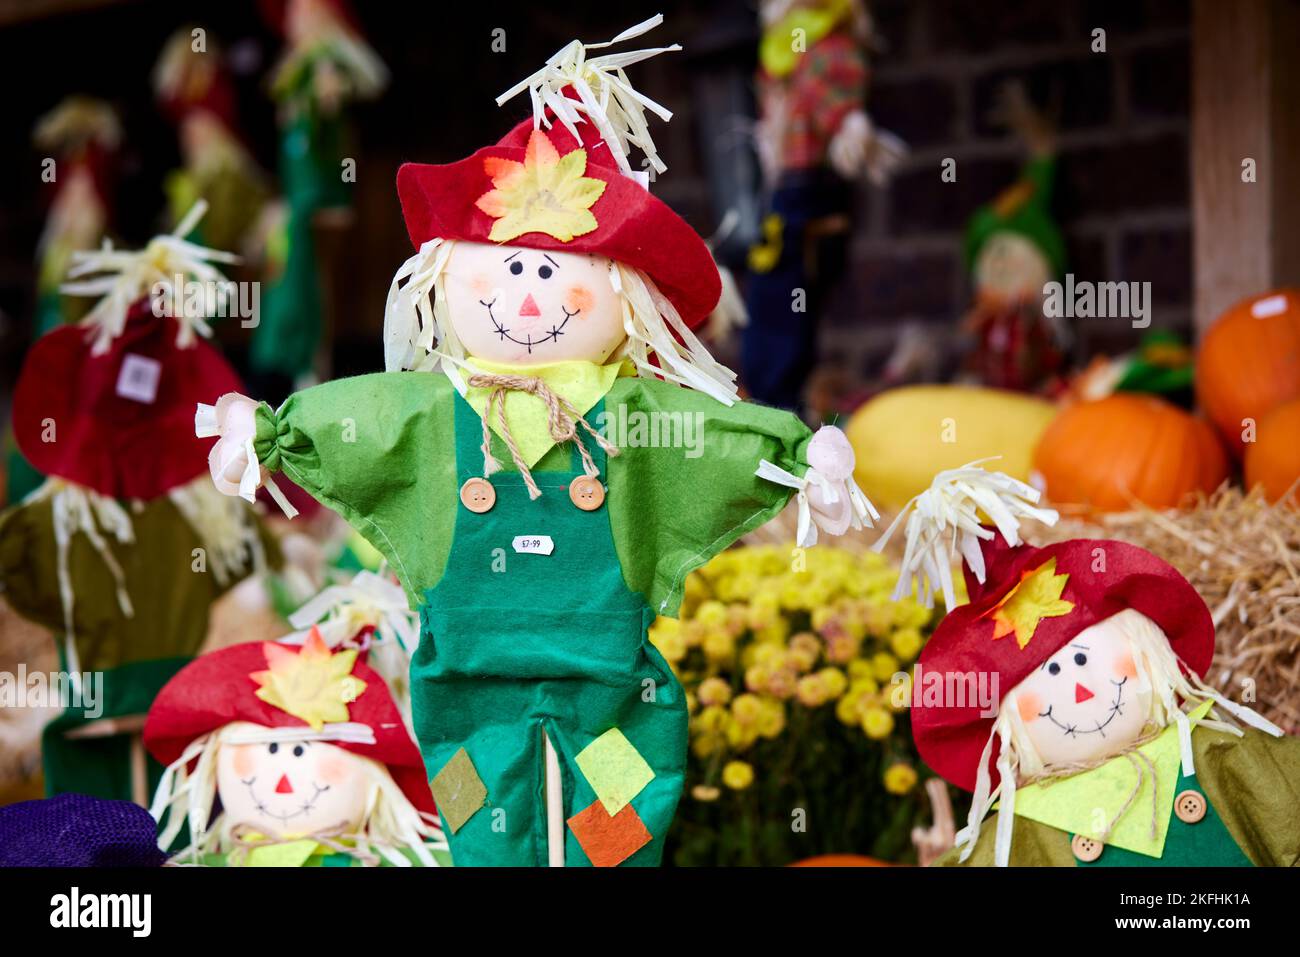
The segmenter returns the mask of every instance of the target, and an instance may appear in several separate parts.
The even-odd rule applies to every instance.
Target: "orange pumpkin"
[[[1035,451],[1034,468],[1044,482],[1050,503],[1096,511],[1123,511],[1134,507],[1134,500],[1158,509],[1178,507],[1191,492],[1214,490],[1228,475],[1228,459],[1211,425],[1154,396],[1118,393],[1097,401],[1079,403],[1064,409],[1047,428]]]
[[[1218,429],[1229,449],[1239,460],[1244,455],[1243,420],[1253,420],[1257,428],[1261,419],[1281,403],[1300,396],[1300,290],[1284,289],[1242,301],[1225,312],[1210,328],[1200,344],[1196,365],[1196,386],[1199,403]]]
[[[789,866],[798,867],[889,867],[895,865],[867,856],[851,854],[828,854],[809,858],[796,862]]]
[[[1293,400],[1278,406],[1260,421],[1255,442],[1247,444],[1244,465],[1246,488],[1251,489],[1261,484],[1269,501],[1278,501],[1300,478],[1300,400]]]

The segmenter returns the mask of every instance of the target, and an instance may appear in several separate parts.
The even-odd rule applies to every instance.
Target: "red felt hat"
[[[1008,547],[1000,535],[982,542],[987,578],[982,586],[966,568],[970,602],[947,613],[918,658],[922,684],[913,693],[911,725],[918,752],[927,765],[952,784],[974,791],[981,757],[996,718],[984,714],[979,702],[924,704],[927,673],[946,677],[997,675],[997,706],[1005,695],[1085,629],[1129,608],[1150,617],[1167,635],[1174,652],[1187,669],[1203,677],[1213,657],[1215,631],[1209,610],[1198,592],[1175,568],[1142,548],[1119,541],[1076,539],[1037,548],[1026,545]],[[1033,623],[1031,634],[994,634],[1004,628],[994,617],[1019,583],[1035,572],[1067,577],[1063,583],[1055,579],[1060,601],[1074,605],[1066,612],[1061,604]],[[996,748],[990,756],[991,787],[997,787]]]
[[[235,722],[247,722],[268,728],[307,727],[308,722],[257,696],[261,683],[255,677],[273,667],[270,658],[297,656],[324,648],[317,635],[302,646],[275,643],[253,642],[232,646],[199,656],[179,671],[159,692],[148,712],[143,734],[144,745],[161,764],[168,765],[177,760],[194,739]],[[365,683],[364,690],[346,705],[348,722],[365,725],[374,732],[374,743],[339,740],[330,744],[386,765],[395,782],[418,811],[436,813],[422,759],[383,678],[358,655],[349,675]]]
[[[529,231],[504,241],[514,245],[542,250],[598,254],[646,272],[692,329],[704,321],[719,301],[721,285],[717,267],[703,240],[678,214],[634,180],[622,174],[611,151],[591,122],[577,124],[583,139],[579,140],[560,122],[540,131],[561,158],[580,148],[586,151],[585,177],[600,181],[600,194],[588,208],[595,225],[590,230],[564,239],[542,231]],[[406,163],[398,170],[397,187],[408,234],[416,249],[434,237],[485,243],[496,241],[489,235],[500,218],[486,213],[478,202],[500,185],[500,172],[511,164],[525,164],[534,127],[532,119],[521,122],[496,145],[482,148],[468,158],[444,165]]]
[[[93,355],[87,329],[75,326],[56,328],[38,340],[27,355],[13,397],[13,425],[17,445],[40,473],[71,481],[113,498],[153,499],[208,472],[208,443],[194,435],[194,410],[197,403],[211,403],[225,393],[243,391],[237,375],[216,350],[201,339],[185,347],[177,346],[177,320],[152,315],[150,300],[145,297],[130,308],[124,330],[102,355]]]

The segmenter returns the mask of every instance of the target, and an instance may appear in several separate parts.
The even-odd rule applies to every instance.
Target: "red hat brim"
[[[1209,609],[1197,591],[1175,568],[1142,548],[1118,541],[1076,539],[1037,548],[1025,545],[1007,549],[1000,537],[984,545],[989,584],[945,617],[918,657],[921,679],[913,688],[911,726],[918,752],[928,766],[951,783],[973,792],[981,756],[996,721],[976,701],[925,703],[927,676],[940,676],[948,689],[965,679],[969,688],[997,676],[995,711],[1007,693],[1085,629],[1130,608],[1152,618],[1168,636],[1173,651],[1189,670],[1203,677],[1213,658],[1215,632]],[[993,640],[994,621],[984,616],[1021,577],[1055,557],[1057,574],[1069,574],[1061,597],[1076,607],[1066,615],[1042,618],[1027,645],[1021,650],[1014,635]],[[989,758],[993,787],[998,783],[996,746]]]
[[[265,727],[306,727],[306,722],[256,697],[257,683],[249,676],[268,667],[261,641],[232,646],[199,656],[179,671],[159,692],[147,715],[143,736],[144,744],[158,762],[167,765],[178,759],[192,740],[235,722],[247,722]],[[333,745],[383,764],[416,809],[433,814],[434,806],[422,759],[382,677],[359,656],[350,673],[365,682],[365,689],[348,707],[349,721],[369,726],[375,734],[375,744],[337,741]],[[287,650],[300,650],[293,645],[281,645]]]
[[[194,436],[195,404],[212,403],[224,393],[243,391],[238,376],[215,349],[200,339],[186,348],[176,346],[177,326],[175,319],[153,317],[146,299],[131,308],[124,331],[102,355],[93,355],[86,328],[68,326],[52,330],[35,343],[25,360],[13,398],[13,426],[17,444],[34,468],[46,475],[71,481],[113,498],[153,499],[208,472],[209,442]],[[159,362],[159,377],[153,402],[144,402],[118,394],[122,364],[128,354]]]
[[[589,153],[585,176],[602,180],[606,188],[590,209],[599,226],[593,231],[565,242],[544,233],[530,232],[510,240],[508,245],[551,251],[597,254],[646,272],[672,304],[688,327],[695,328],[710,314],[720,298],[721,285],[717,267],[705,243],[693,229],[666,204],[619,171],[602,140],[577,141],[565,127],[557,124],[545,132],[561,156],[581,147]],[[492,156],[522,163],[533,122],[526,119],[496,145],[487,147],[460,161],[441,165],[406,163],[398,170],[397,187],[408,234],[416,249],[434,237],[486,243],[495,220],[474,204],[494,187],[483,162]]]

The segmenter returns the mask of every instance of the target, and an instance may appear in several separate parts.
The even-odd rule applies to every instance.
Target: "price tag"
[[[513,538],[513,548],[516,553],[525,554],[551,555],[554,549],[554,544],[551,536],[539,535],[526,535]]]
[[[161,373],[161,364],[157,359],[130,353],[124,355],[116,385],[116,395],[142,403],[151,404],[155,401]]]

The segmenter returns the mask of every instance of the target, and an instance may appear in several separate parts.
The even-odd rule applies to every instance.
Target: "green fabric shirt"
[[[802,476],[810,430],[792,413],[749,403],[725,405],[701,393],[656,379],[618,378],[604,398],[608,435],[623,451],[609,460],[607,507],[625,582],[660,614],[676,615],[687,574],[743,535],[778,515],[794,491],[754,475],[762,458]],[[441,578],[450,547],[459,500],[453,425],[454,388],[444,375],[395,371],[332,381],[292,395],[277,412],[264,403],[258,409],[255,448],[260,462],[272,471],[278,470],[345,518],[387,558],[415,606]],[[569,449],[553,447],[533,471],[567,469]],[[494,456],[509,469],[510,456],[494,435]]]
[[[1198,728],[1192,733],[1197,785],[1203,791],[1231,837],[1255,866],[1296,866],[1300,858],[1300,738],[1289,736],[1280,739],[1248,727],[1243,738],[1213,729]],[[1009,862],[1013,866],[1077,866],[1071,847],[1072,834],[1019,816],[1015,817]],[[974,850],[964,866],[994,866],[995,823],[993,814],[985,821]],[[1180,859],[1179,849],[1173,846],[1178,832],[1172,827],[1162,860],[1148,859],[1151,865],[1188,863]],[[936,862],[936,866],[958,866],[959,851],[955,848]],[[1188,827],[1188,831],[1206,825],[1208,819]]]

